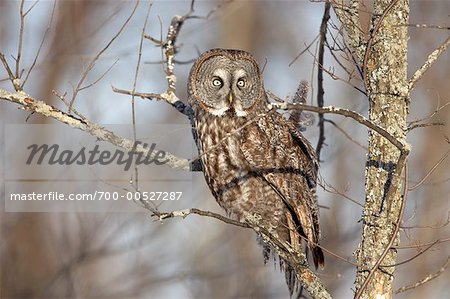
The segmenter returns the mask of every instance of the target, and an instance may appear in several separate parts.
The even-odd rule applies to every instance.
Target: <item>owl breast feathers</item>
[[[238,50],[215,49],[202,54],[194,64],[191,70],[188,84],[189,102],[194,111],[194,132],[207,183],[219,205],[234,219],[245,222],[248,215],[257,215],[262,225],[272,228],[282,240],[288,242],[297,250],[301,251],[301,237],[305,238],[312,253],[315,266],[323,266],[324,262],[323,252],[318,246],[319,236],[318,205],[315,193],[318,163],[313,148],[297,129],[296,125],[275,111],[267,109],[268,100],[263,86],[261,73],[258,64],[251,54]],[[288,265],[284,265],[287,281],[292,293],[296,280],[292,268]],[[264,252],[272,251],[267,244],[263,244]]]

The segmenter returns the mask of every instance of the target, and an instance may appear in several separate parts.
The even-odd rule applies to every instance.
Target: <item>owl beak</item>
[[[233,97],[232,93],[230,93],[229,98],[230,105],[233,101]]]

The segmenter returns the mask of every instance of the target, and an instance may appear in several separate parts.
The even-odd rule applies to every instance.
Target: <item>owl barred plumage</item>
[[[272,228],[282,240],[289,242],[297,250],[301,250],[301,235],[307,239],[308,248],[312,251],[315,266],[323,266],[324,258],[322,250],[317,246],[319,239],[318,205],[315,193],[318,163],[313,148],[297,129],[295,124],[274,111],[269,111],[267,107],[268,101],[263,85],[261,72],[257,63],[253,56],[245,51],[233,50],[213,49],[202,54],[194,64],[191,70],[188,84],[189,102],[194,112],[194,129],[197,136],[197,143],[207,183],[220,206],[224,209],[231,218],[245,222],[247,215],[259,215],[261,225]],[[287,283],[292,293],[296,281],[295,274],[289,265],[284,265]],[[270,246],[263,244],[264,252],[270,252]]]

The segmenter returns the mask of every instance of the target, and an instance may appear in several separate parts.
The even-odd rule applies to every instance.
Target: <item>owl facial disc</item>
[[[248,53],[242,51],[218,52],[213,50],[203,54],[194,65],[191,72],[189,86],[194,103],[213,115],[218,116],[223,116],[227,114],[235,115],[239,117],[245,117],[260,103],[263,93],[262,79],[259,68],[255,60],[251,57],[247,57]]]

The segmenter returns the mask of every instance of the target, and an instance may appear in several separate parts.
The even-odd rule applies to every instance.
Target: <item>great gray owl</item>
[[[248,215],[258,216],[262,225],[272,228],[282,240],[289,242],[296,250],[301,250],[301,235],[308,239],[308,247],[312,253],[315,266],[323,266],[324,258],[322,250],[317,246],[319,238],[318,206],[315,191],[318,165],[315,153],[310,144],[300,133],[294,124],[275,111],[269,111],[268,107],[269,103],[263,85],[261,72],[255,58],[249,53],[239,50],[213,49],[202,54],[194,64],[191,70],[188,83],[189,103],[194,110],[193,126],[206,180],[216,200],[232,219],[245,222]],[[295,274],[290,266],[285,264],[286,279],[291,293],[296,283]],[[262,242],[266,259],[271,251],[270,246]]]

